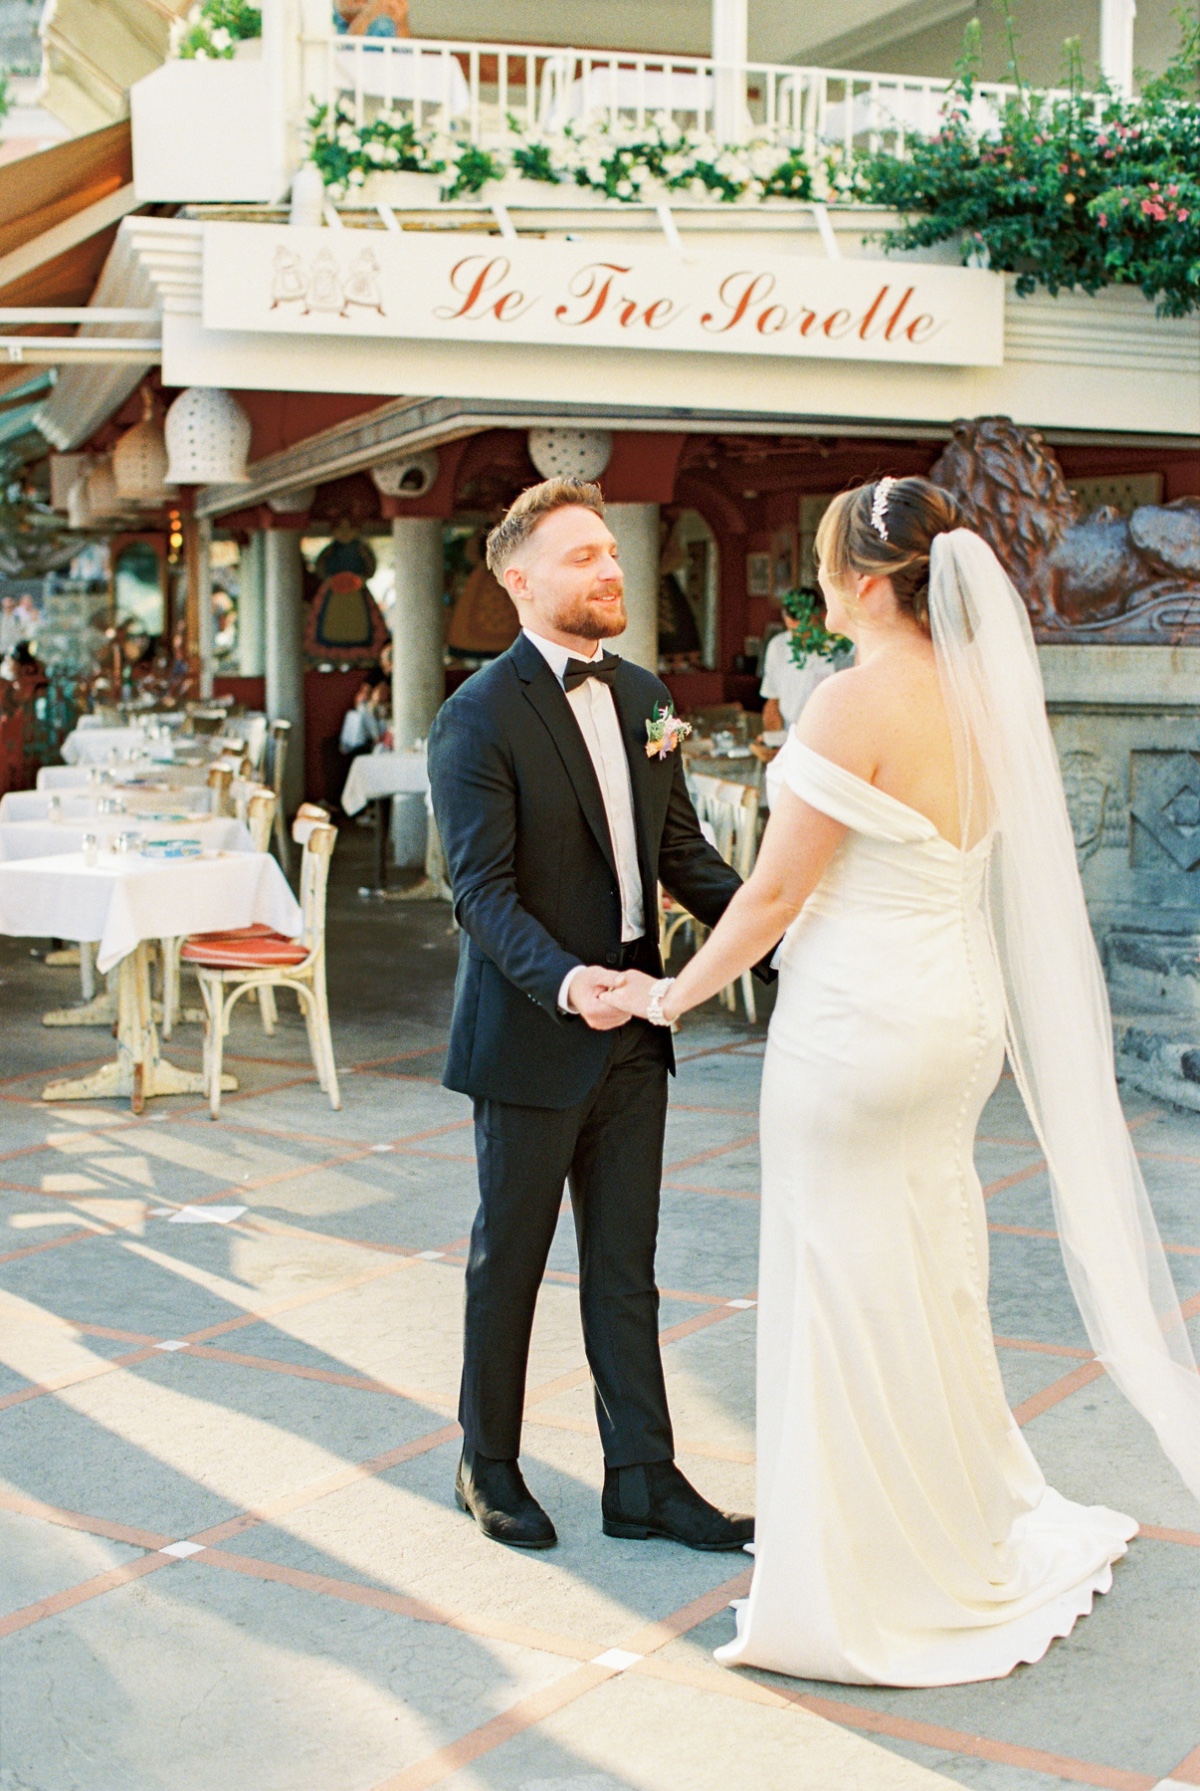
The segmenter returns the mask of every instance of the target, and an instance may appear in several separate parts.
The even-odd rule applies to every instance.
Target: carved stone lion
[[[1200,639],[1200,498],[1186,497],[1165,505],[1140,506],[1128,519],[1109,507],[1081,519],[1055,454],[1036,430],[1022,428],[1005,416],[956,421],[949,444],[931,470],[930,479],[956,494],[971,526],[989,542],[1026,601],[1039,638],[1167,643]]]

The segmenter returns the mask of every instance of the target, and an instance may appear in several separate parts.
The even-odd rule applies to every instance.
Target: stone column
[[[291,722],[284,792],[285,809],[292,814],[304,796],[304,749],[303,584],[299,530],[273,529],[264,533],[265,641],[266,712],[270,720],[283,719]]]
[[[443,523],[438,517],[394,517],[392,524],[395,594],[391,615],[393,646],[393,731],[396,748],[405,748],[426,737],[443,700],[445,686],[444,645],[445,641]],[[424,866],[426,846],[426,812],[423,796],[398,796],[393,803],[393,843],[395,862],[405,866]]]
[[[243,677],[262,677],[265,669],[265,585],[266,531],[255,530],[241,553],[239,569],[238,634],[239,674]]]
[[[605,506],[605,519],[616,541],[624,574],[627,627],[625,633],[610,643],[614,651],[646,669],[658,672],[659,505],[644,503],[611,503]]]

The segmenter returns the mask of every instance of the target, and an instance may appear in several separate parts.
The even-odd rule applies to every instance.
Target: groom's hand
[[[572,976],[567,999],[570,1009],[579,1014],[590,1028],[600,1031],[615,1029],[627,1023],[629,1015],[607,1005],[603,999],[604,993],[620,982],[620,972],[597,966],[586,966]]]

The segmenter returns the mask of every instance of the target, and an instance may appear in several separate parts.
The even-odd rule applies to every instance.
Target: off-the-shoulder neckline
[[[845,778],[883,803],[919,821],[928,829],[927,838],[931,841],[938,841],[957,853],[963,853],[963,849],[941,833],[930,817],[805,744],[792,731],[786,744],[813,758],[830,771]],[[967,850],[968,854],[986,843],[987,835]]]

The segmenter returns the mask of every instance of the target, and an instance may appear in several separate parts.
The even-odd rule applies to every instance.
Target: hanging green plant
[[[853,643],[843,636],[828,630],[822,619],[824,607],[820,592],[802,587],[783,594],[781,601],[784,614],[798,625],[791,632],[789,644],[791,659],[800,668],[814,655],[830,661],[853,651]]]

